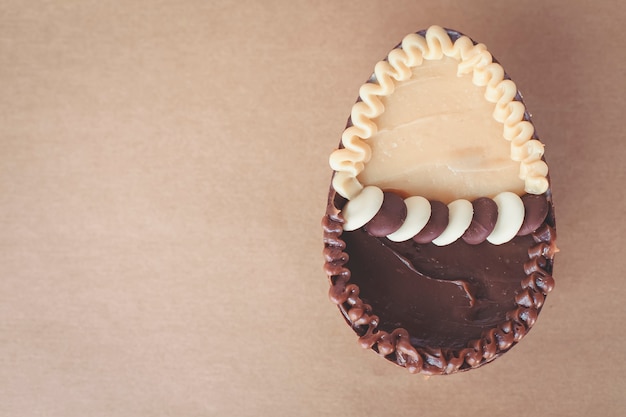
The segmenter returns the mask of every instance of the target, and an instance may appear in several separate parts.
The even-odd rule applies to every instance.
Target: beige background
[[[0,10],[0,416],[306,416],[457,415],[574,416],[626,414],[625,308],[626,286],[624,167],[625,148],[626,62],[622,25],[626,10],[621,1],[405,1],[401,2],[277,1],[2,1]],[[435,23],[455,28],[488,45],[521,88],[547,150],[557,207],[560,249],[555,270],[557,285],[531,335],[505,356],[479,371],[427,380],[406,373],[358,347],[355,337],[327,297],[328,284],[322,269],[320,224],[330,175],[326,157],[336,145],[358,88],[373,67],[404,35]]]

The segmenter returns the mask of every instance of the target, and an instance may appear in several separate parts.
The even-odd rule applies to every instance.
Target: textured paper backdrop
[[[286,1],[1,1],[0,8],[0,416],[349,416],[408,415],[623,416],[626,412],[624,301],[626,297],[624,128],[626,57],[622,35],[626,9],[620,1],[402,1],[394,2]],[[330,173],[326,157],[335,147],[359,87],[375,65],[404,35],[436,23],[459,30],[486,44],[521,88],[546,149],[557,207],[559,246],[555,270],[557,285],[530,335],[505,356],[478,371],[426,380],[387,363],[357,346],[356,338],[327,297],[328,284],[322,269],[321,223]]]

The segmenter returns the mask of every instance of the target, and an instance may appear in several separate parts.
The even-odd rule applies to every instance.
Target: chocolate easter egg
[[[329,157],[333,172],[326,213],[323,219],[325,268],[330,284],[330,297],[358,337],[359,344],[411,372],[429,375],[450,374],[479,367],[509,351],[533,326],[554,283],[552,275],[554,257],[557,252],[554,209],[543,143],[539,140],[519,90],[485,46],[456,31],[435,27],[409,35],[374,67],[373,75],[361,86],[338,148]]]

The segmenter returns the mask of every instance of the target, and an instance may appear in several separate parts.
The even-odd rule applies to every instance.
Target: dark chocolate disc
[[[529,234],[538,229],[538,228],[544,221],[547,215],[549,208],[549,204],[544,194],[542,195],[527,194],[521,197],[524,205],[525,213],[524,220],[520,229],[517,235],[520,236],[524,236]]]
[[[430,201],[431,207],[431,215],[429,220],[425,227],[412,239],[417,243],[428,243],[440,236],[448,225],[449,217],[449,210],[446,204],[439,201]]]
[[[476,245],[485,241],[487,237],[491,234],[495,226],[498,214],[497,204],[491,198],[481,197],[472,202],[474,212],[471,224],[461,238],[470,245]]]
[[[391,192],[383,192],[384,199],[381,207],[375,216],[368,223],[365,227],[368,233],[376,237],[384,237],[396,231],[401,227],[405,220],[407,215],[407,208],[401,196]]]

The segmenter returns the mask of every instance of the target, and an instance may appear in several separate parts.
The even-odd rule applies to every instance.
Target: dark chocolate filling
[[[441,248],[431,244],[417,244],[411,240],[397,243],[384,238],[373,237],[361,229],[353,232],[345,232],[342,237],[346,244],[345,250],[353,261],[344,265],[352,272],[351,282],[359,286],[361,299],[372,307],[373,312],[380,318],[378,328],[390,332],[397,328],[403,328],[409,331],[411,344],[416,347],[464,348],[469,340],[478,339],[484,331],[505,320],[507,312],[515,308],[515,297],[521,289],[520,283],[525,276],[523,263],[528,260],[527,250],[534,242],[531,236],[518,237],[506,244],[497,246],[485,242],[479,245],[470,245],[461,240]]]

